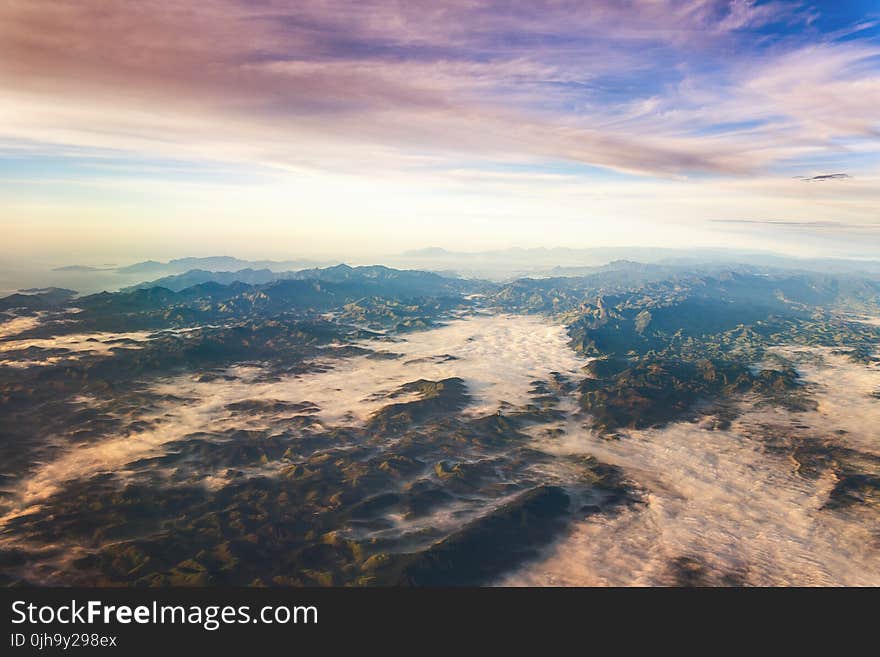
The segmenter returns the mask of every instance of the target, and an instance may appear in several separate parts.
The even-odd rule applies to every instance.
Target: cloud
[[[827,440],[832,445],[870,455],[878,454],[880,406],[870,395],[880,387],[880,367],[857,364],[826,349],[781,349],[789,356],[800,354],[800,371],[813,390],[818,405],[815,410],[795,413],[776,408],[767,409],[743,400],[742,414],[728,430],[713,429],[702,423],[677,423],[662,429],[631,431],[619,440],[603,440],[573,421],[563,426],[564,433],[537,446],[554,454],[590,454],[604,462],[620,466],[645,492],[645,504],[629,508],[615,517],[593,516],[577,524],[566,538],[533,563],[503,579],[501,585],[678,585],[676,563],[689,562],[704,584],[793,585],[877,585],[880,579],[877,567],[878,545],[871,529],[876,521],[876,510],[846,516],[822,508],[837,480],[829,470],[814,478],[799,474],[790,455],[767,448],[773,436],[780,435],[786,441]],[[819,363],[810,364],[810,356],[821,356]]]
[[[797,177],[805,182],[843,180],[852,178],[853,177],[846,173],[835,173],[833,174],[825,174],[817,175],[810,177]]]
[[[712,223],[739,224],[751,224],[786,227],[801,228],[839,228],[846,227],[846,224],[834,221],[794,221],[772,220],[723,219],[715,219]],[[861,224],[856,224],[852,227],[865,227]]]
[[[208,435],[238,428],[267,429],[291,413],[269,409],[244,422],[239,414],[231,413],[226,405],[255,399],[315,405],[314,417],[327,427],[360,426],[375,412],[392,402],[412,401],[417,396],[389,399],[388,394],[409,381],[463,377],[472,400],[462,414],[476,418],[496,412],[505,402],[517,406],[530,402],[533,381],[548,378],[554,371],[576,376],[585,362],[570,349],[565,328],[534,316],[475,316],[453,321],[437,329],[410,333],[400,342],[378,344],[366,340],[365,346],[401,354],[398,359],[372,359],[368,357],[333,358],[331,353],[323,363],[327,369],[265,381],[264,370],[250,365],[231,368],[235,380],[200,381],[197,375],[188,374],[157,380],[149,389],[164,399],[158,406],[120,420],[137,421],[144,427],[120,435],[116,432],[87,445],[59,446],[58,455],[19,482],[13,510],[0,518],[0,524],[63,489],[66,482],[90,477],[99,472],[123,472],[136,460],[166,453],[169,444],[197,433]],[[74,350],[88,348],[103,352],[109,344],[84,341],[89,336],[79,335],[39,341]],[[144,334],[118,334],[125,338],[143,340]],[[81,398],[83,404],[92,404],[96,400]],[[97,334],[104,339],[115,336]]]
[[[195,8],[188,2],[109,3],[93,0],[75,3],[13,0],[0,9],[0,70],[8,112],[4,114],[2,136],[39,142],[258,162],[292,167],[374,169],[377,159],[390,168],[410,169],[417,154],[430,153],[441,161],[469,156],[501,160],[561,159],[645,174],[676,175],[700,172],[743,174],[803,151],[828,147],[824,140],[868,132],[877,87],[873,71],[855,66],[871,53],[867,47],[824,44],[807,51],[788,48],[763,66],[749,61],[750,77],[740,79],[736,64],[760,55],[749,52],[728,65],[718,53],[736,46],[741,32],[774,24],[809,20],[791,4],[670,0],[590,3],[550,2],[518,7],[493,2],[403,3],[371,2],[243,2],[215,0]],[[693,133],[694,128],[713,126],[710,107],[743,119],[742,110],[769,122],[780,108],[792,110],[772,128],[723,136]],[[859,94],[846,93],[846,111],[830,111],[822,99],[857,90]],[[698,72],[700,60],[712,64],[713,73]]]

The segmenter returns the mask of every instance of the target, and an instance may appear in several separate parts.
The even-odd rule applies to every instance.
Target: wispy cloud
[[[880,105],[880,39],[875,18],[857,10],[825,12],[808,2],[754,2],[746,0],[650,0],[512,3],[483,0],[392,2],[376,0],[207,0],[196,5],[182,0],[104,1],[7,0],[0,9],[0,151],[52,162],[102,158],[117,171],[131,171],[129,182],[91,166],[50,166],[53,192],[61,196],[66,188],[54,182],[57,171],[78,172],[77,184],[110,190],[78,206],[69,198],[21,197],[28,174],[3,172],[14,188],[6,192],[5,215],[22,217],[12,232],[25,235],[32,217],[52,215],[57,224],[123,214],[137,221],[155,214],[155,189],[168,199],[170,223],[194,214],[252,215],[254,206],[273,216],[280,234],[292,216],[321,221],[331,232],[332,216],[355,213],[402,236],[401,216],[426,216],[421,227],[485,219],[486,238],[511,231],[511,212],[522,237],[527,221],[554,221],[557,228],[640,221],[647,226],[723,216],[793,216],[825,221],[868,221],[877,214],[880,143],[876,108]],[[273,191],[194,190],[191,170],[248,170],[276,185]],[[843,184],[802,186],[793,176],[817,177],[839,171],[853,176]],[[218,208],[217,198],[238,195],[238,205]],[[144,162],[161,163],[140,179],[135,174]],[[139,191],[119,191],[136,179]]]
[[[378,153],[393,165],[406,167],[408,155],[429,150],[443,157],[471,154],[500,159],[556,158],[648,174],[743,173],[830,145],[830,140],[873,135],[880,81],[868,61],[880,51],[867,44],[780,45],[732,54],[748,42],[745,32],[775,25],[809,24],[812,14],[789,3],[678,1],[574,3],[550,2],[516,6],[492,2],[395,3],[381,2],[242,2],[215,0],[195,7],[185,2],[108,3],[96,0],[73,3],[13,0],[0,9],[0,72],[4,81],[5,136],[144,152],[177,149],[295,165],[336,166],[345,159],[363,165]],[[763,127],[707,135],[717,123],[756,119]]]
[[[821,174],[809,177],[795,176],[805,182],[818,182],[840,180],[845,180],[853,177],[846,173],[835,173],[833,174]]]
[[[716,223],[739,224],[750,224],[776,226],[799,228],[840,228],[848,226],[842,222],[830,221],[795,221],[773,220],[730,219],[717,219],[712,221]],[[862,227],[859,223],[857,226]]]

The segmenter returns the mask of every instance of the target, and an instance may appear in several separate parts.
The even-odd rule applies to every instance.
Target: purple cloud
[[[0,7],[0,70],[7,99],[22,117],[0,128],[0,137],[141,150],[172,148],[174,144],[265,162],[311,166],[367,166],[377,156],[390,166],[403,166],[415,154],[431,153],[433,157],[513,160],[558,159],[646,174],[745,173],[791,158],[821,152],[843,139],[870,135],[880,92],[876,66],[866,65],[879,51],[869,43],[800,44],[788,37],[757,53],[746,49],[742,33],[772,25],[812,22],[814,15],[790,3],[696,0],[504,3],[498,2],[278,1],[140,2],[13,0]],[[751,119],[762,126],[718,134],[712,126]],[[835,111],[834,102],[842,102],[846,112]]]

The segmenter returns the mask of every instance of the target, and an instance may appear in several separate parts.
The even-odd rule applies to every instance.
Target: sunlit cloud
[[[878,195],[849,183],[877,179],[880,147],[876,109],[880,103],[880,45],[876,19],[858,8],[845,17],[825,17],[820,9],[804,3],[686,0],[511,5],[493,2],[245,2],[241,1],[109,3],[92,0],[77,3],[11,0],[0,11],[0,159],[26,154],[53,163],[100,157],[138,182],[165,178],[169,209],[175,196],[191,196],[193,187],[179,167],[239,169],[228,185],[256,176],[275,188],[268,195],[276,200],[319,175],[324,189],[348,187],[352,177],[376,183],[378,189],[419,187],[400,199],[423,198],[409,212],[435,214],[437,197],[452,194],[448,210],[466,203],[474,214],[490,217],[500,194],[541,199],[552,208],[555,188],[584,186],[613,195],[603,202],[583,202],[573,211],[585,221],[624,218],[651,226],[683,220],[707,222],[767,203],[763,216],[779,215],[775,206],[789,204],[786,216],[862,222]],[[338,213],[338,202],[325,196],[303,206],[285,201],[272,207],[300,224]],[[806,196],[811,208],[782,179],[822,180],[829,167],[848,171],[847,186]],[[705,207],[704,198],[735,187],[750,194],[736,197],[737,207]],[[65,178],[100,186],[119,184],[104,171],[66,173]],[[665,199],[645,217],[628,199],[644,195]],[[679,192],[693,196],[700,211],[680,213]],[[10,196],[3,187],[0,198],[11,208],[21,209],[21,191]],[[18,186],[29,177],[4,170],[3,180]],[[65,197],[71,216],[91,214]],[[411,235],[413,245],[434,236]],[[602,171],[623,176],[608,183]],[[352,222],[335,215],[338,229]],[[142,216],[121,206],[120,215]],[[48,181],[51,196],[62,189]],[[515,178],[503,168],[516,165]]]

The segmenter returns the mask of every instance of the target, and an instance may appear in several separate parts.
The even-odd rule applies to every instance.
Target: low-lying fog
[[[828,471],[815,478],[800,476],[790,455],[770,449],[769,438],[831,440],[833,444],[868,454],[880,454],[880,401],[872,395],[880,389],[880,366],[859,364],[828,349],[783,347],[775,351],[796,364],[817,404],[815,410],[795,412],[753,404],[754,400],[742,400],[742,414],[727,431],[711,427],[711,422],[673,424],[663,429],[625,432],[621,439],[599,439],[574,419],[564,424],[564,437],[537,438],[540,448],[556,454],[586,453],[621,467],[646,493],[646,504],[630,508],[615,516],[594,515],[574,526],[568,538],[547,551],[544,558],[501,580],[501,585],[647,585],[680,582],[683,574],[702,584],[801,585],[880,585],[880,517],[874,509],[854,507],[845,511],[823,508],[837,479]]]
[[[19,509],[48,497],[62,487],[64,482],[105,472],[120,473],[135,460],[162,453],[163,445],[197,432],[221,431],[229,428],[266,429],[282,418],[270,413],[245,417],[226,408],[231,403],[253,400],[273,400],[296,403],[309,402],[318,408],[314,413],[324,426],[359,424],[387,404],[409,400],[401,395],[390,399],[387,395],[405,383],[420,379],[438,380],[450,377],[464,378],[473,401],[463,412],[481,416],[497,411],[503,403],[518,405],[528,402],[531,381],[547,378],[551,370],[577,375],[583,363],[568,346],[565,328],[533,316],[471,316],[432,330],[411,333],[393,341],[370,340],[361,344],[378,352],[380,356],[333,357],[331,349],[320,363],[326,370],[264,379],[268,373],[258,365],[233,367],[207,382],[200,373],[162,379],[151,386],[152,391],[168,398],[158,409],[137,417],[148,426],[137,431],[91,443],[74,445],[22,482],[17,496]],[[101,407],[101,400],[80,398],[83,407]],[[79,343],[65,338],[65,346]]]
[[[387,395],[403,384],[419,379],[438,380],[453,377],[463,378],[474,401],[463,412],[474,415],[486,415],[497,411],[503,402],[513,405],[526,404],[531,381],[548,377],[550,371],[577,374],[584,363],[569,349],[565,329],[534,316],[473,316],[453,321],[437,329],[406,334],[399,340],[384,342],[373,340],[360,343],[376,352],[370,355],[326,360],[327,371],[263,381],[264,371],[258,366],[234,368],[228,371],[235,379],[231,381],[198,382],[198,376],[188,376],[171,380],[156,388],[159,392],[212,400],[220,405],[251,399],[274,399],[292,402],[311,402],[318,407],[317,416],[327,426],[362,422],[390,401]],[[394,402],[408,401],[406,397],[395,397]]]
[[[673,424],[663,429],[624,432],[619,439],[602,439],[591,432],[584,417],[578,417],[575,396],[564,400],[569,419],[554,426],[541,425],[533,430],[534,447],[551,454],[588,454],[620,467],[644,496],[644,502],[613,513],[577,518],[565,538],[546,551],[540,559],[498,581],[503,585],[649,585],[681,581],[682,573],[701,583],[774,585],[798,584],[880,585],[880,528],[876,512],[869,507],[823,508],[836,481],[829,471],[812,478],[800,475],[786,452],[768,449],[767,436],[819,438],[865,454],[880,454],[880,366],[860,364],[829,350],[784,347],[776,354],[796,363],[816,404],[815,410],[792,412],[740,400],[742,414],[726,429],[713,428],[709,421]],[[464,414],[484,415],[529,402],[531,383],[558,371],[578,380],[585,362],[570,349],[565,328],[537,317],[500,315],[461,318],[437,329],[411,333],[394,340],[375,339],[363,343],[373,354],[337,358],[329,349],[318,370],[304,374],[275,376],[258,364],[236,367],[207,380],[199,372],[151,382],[151,392],[166,396],[157,409],[146,410],[136,418],[146,423],[128,433],[90,443],[71,445],[21,482],[7,518],[63,489],[65,482],[105,472],[121,473],[137,459],[162,453],[165,445],[194,433],[240,428],[270,428],[282,418],[270,411],[246,416],[229,411],[228,404],[257,399],[312,404],[314,417],[325,427],[361,425],[382,406],[407,399],[387,396],[407,381],[461,377],[473,398]],[[62,343],[68,350],[96,344],[80,338]],[[100,400],[82,398],[83,407],[100,407]],[[206,473],[214,486],[224,484]]]

